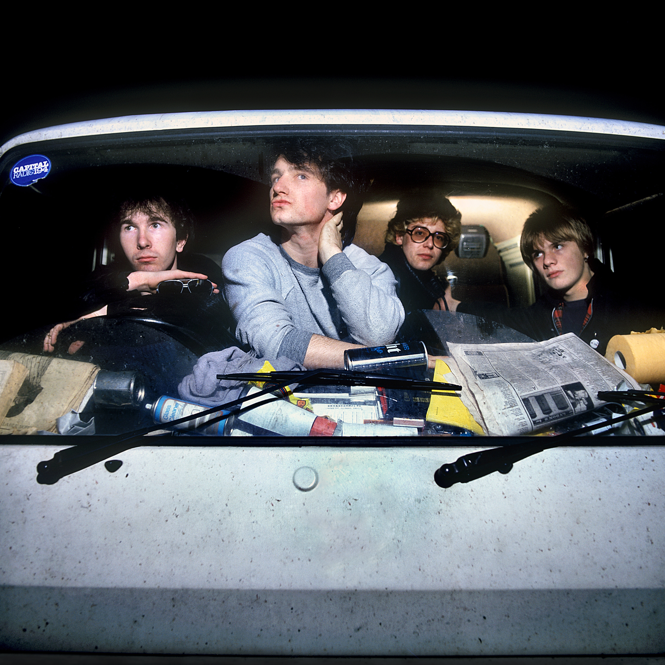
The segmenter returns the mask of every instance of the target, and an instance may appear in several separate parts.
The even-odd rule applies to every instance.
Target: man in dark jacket
[[[592,257],[594,241],[591,229],[583,218],[572,209],[559,205],[551,205],[534,211],[526,221],[521,235],[520,248],[524,261],[546,286],[546,292],[530,307],[511,310],[482,303],[461,303],[448,299],[449,308],[460,312],[473,314],[499,321],[539,342],[572,331],[603,355],[609,341],[614,335],[646,330],[664,325],[663,309],[636,297],[633,289],[629,292],[608,268]]]
[[[123,201],[111,226],[110,241],[117,258],[106,266],[101,266],[93,272],[78,294],[69,303],[63,302],[63,322],[51,327],[44,340],[44,351],[53,352],[59,332],[83,318],[92,318],[109,314],[149,312],[153,315],[174,310],[181,311],[183,316],[193,322],[198,311],[187,313],[187,305],[200,304],[199,299],[173,298],[176,294],[197,292],[210,296],[218,294],[222,277],[220,268],[210,259],[204,256],[184,252],[185,246],[193,234],[193,219],[185,204],[151,193],[128,198]],[[160,298],[146,299],[139,296],[159,294]],[[75,344],[69,353],[77,351]],[[220,295],[216,302],[223,303]]]
[[[414,192],[400,199],[394,218],[389,222],[385,237],[386,245],[380,259],[390,267],[398,283],[397,292],[406,312],[424,309],[447,309],[445,297],[447,282],[436,274],[433,268],[441,263],[457,246],[461,232],[461,215],[446,197],[433,193],[422,193]]]

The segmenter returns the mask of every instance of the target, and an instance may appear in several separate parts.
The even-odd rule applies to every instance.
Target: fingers
[[[74,355],[85,343],[84,341],[79,340],[77,341],[72,342],[68,348],[67,353],[70,355]]]
[[[47,334],[44,340],[43,347],[44,352],[52,353],[55,349],[55,343],[56,343],[59,331],[65,327],[64,324],[56,324]]]
[[[341,234],[342,224],[342,213],[338,213],[324,224],[319,235],[318,248],[319,262],[323,265],[334,255],[343,251],[343,243]]]
[[[90,316],[97,316],[102,310],[101,310],[85,317],[71,321],[58,324],[51,329],[47,334],[44,340],[43,346],[43,350],[49,353],[53,352],[58,338],[59,332],[65,329],[83,318],[87,318]],[[103,308],[104,312],[107,308]]]
[[[177,270],[167,271],[161,274],[166,274],[171,275],[162,279],[208,279],[208,276],[204,274]]]
[[[54,345],[55,341],[52,336],[52,332],[49,332],[46,336],[43,342],[43,351],[49,353],[54,352]]]
[[[341,232],[343,225],[342,213],[338,213],[325,223],[321,230],[320,240],[322,238],[326,241],[333,239],[337,239],[341,238]]]
[[[147,271],[136,271],[129,274],[128,279],[128,291],[135,291],[155,293],[158,285],[164,281],[172,279],[207,279],[207,275],[202,273],[190,272],[176,269],[176,270],[159,271],[155,272]]]

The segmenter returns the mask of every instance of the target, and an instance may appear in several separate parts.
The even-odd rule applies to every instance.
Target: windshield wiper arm
[[[129,449],[145,444],[144,437],[151,432],[174,428],[189,421],[219,413],[216,417],[205,420],[201,425],[209,425],[226,418],[240,410],[246,400],[254,400],[262,396],[272,394],[287,386],[290,382],[279,384],[272,384],[259,392],[241,397],[231,402],[189,415],[167,423],[161,423],[126,434],[115,436],[101,444],[86,442],[56,452],[51,460],[40,462],[37,466],[37,482],[41,484],[53,484],[64,477],[105,460]],[[306,373],[309,376],[315,374],[320,370],[316,370]],[[259,402],[247,408],[253,408],[265,402]]]
[[[657,399],[661,404],[653,404],[615,418],[610,422],[597,423],[579,428],[566,433],[549,437],[539,437],[537,441],[530,441],[472,453],[459,457],[455,462],[441,466],[434,474],[435,483],[440,487],[447,489],[458,483],[467,483],[495,472],[506,474],[512,469],[514,463],[545,450],[561,446],[574,437],[585,434],[664,408],[665,402],[661,399]]]
[[[155,431],[174,428],[189,421],[199,418],[203,419],[217,413],[216,417],[206,419],[201,425],[209,425],[228,417],[248,399],[254,400],[262,396],[274,393],[292,384],[372,385],[390,387],[409,388],[415,390],[434,390],[451,391],[462,390],[458,385],[432,381],[421,381],[404,377],[388,375],[346,371],[334,372],[320,369],[311,371],[258,373],[219,375],[221,379],[270,382],[268,386],[257,393],[242,397],[232,402],[201,411],[168,423],[160,423],[124,435],[120,435],[102,443],[81,443],[66,449],[56,452],[51,460],[43,461],[37,465],[37,482],[41,484],[53,484],[63,477],[71,474],[137,446],[145,444],[144,437]],[[263,402],[252,404],[249,408],[260,406]]]

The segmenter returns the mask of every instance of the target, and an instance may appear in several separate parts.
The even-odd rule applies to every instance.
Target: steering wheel
[[[176,396],[178,383],[190,373],[199,356],[172,333],[177,331],[167,323],[142,317],[94,317],[76,322],[61,332],[56,343],[56,356],[93,363],[106,370],[113,371],[134,371],[141,375],[150,394],[157,396],[164,394]],[[78,342],[74,353],[70,354],[73,342]]]
[[[222,296],[218,294],[203,297],[184,293],[176,296],[143,296],[138,294],[108,306],[108,318],[116,318],[142,323],[169,335],[199,356],[209,352],[239,344],[231,332],[234,324],[230,311]]]
[[[189,374],[200,356],[232,346],[240,346],[229,330],[230,313],[221,296],[200,297],[186,295],[179,297],[142,296],[138,295],[108,307],[108,315],[80,320],[60,332],[56,346],[56,354],[62,357],[89,361],[111,371],[136,371],[142,374],[149,391],[161,395],[177,395],[178,384]],[[73,342],[79,342],[73,356],[68,353]]]

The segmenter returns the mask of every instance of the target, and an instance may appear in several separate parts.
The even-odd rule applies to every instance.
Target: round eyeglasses
[[[213,293],[213,285],[211,281],[207,279],[173,279],[160,282],[157,286],[156,293],[163,295],[177,295],[186,292],[197,295],[208,296]]]
[[[450,236],[444,232],[438,232],[431,233],[426,227],[417,226],[411,229],[406,229],[405,233],[409,234],[413,242],[418,244],[423,243],[431,236],[433,240],[433,245],[439,249],[444,249],[450,244]]]

